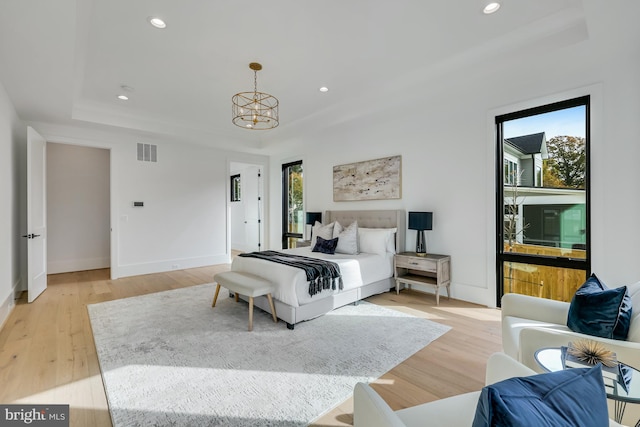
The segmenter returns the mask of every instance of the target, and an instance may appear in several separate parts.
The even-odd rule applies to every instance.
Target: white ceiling
[[[288,0],[261,1],[197,0],[2,0],[0,7],[0,78],[23,121],[42,122],[108,129],[116,128],[219,146],[252,149],[271,146],[304,133],[312,122],[316,127],[344,120],[346,116],[374,111],[391,98],[415,93],[416,86],[436,83],[453,67],[469,67],[511,52],[547,48],[560,39],[576,42],[606,31],[593,24],[603,10],[592,1],[570,0],[503,0],[503,6],[496,15],[482,15],[482,0],[328,0],[322,1]],[[258,75],[258,89],[276,96],[280,101],[280,127],[267,131],[250,131],[231,124],[231,98],[234,93],[253,90],[253,73],[247,65],[255,60],[265,67]],[[169,26],[162,31],[152,27],[146,20],[151,16],[162,17]],[[117,100],[122,84],[135,88],[127,102]],[[618,3],[638,4],[637,0],[611,0]],[[331,90],[324,95],[317,89],[327,85]]]

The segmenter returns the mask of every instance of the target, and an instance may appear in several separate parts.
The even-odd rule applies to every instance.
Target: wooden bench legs
[[[250,296],[249,299],[249,322],[248,331],[253,331],[253,318],[254,298]],[[271,293],[266,293],[270,307],[272,316],[275,323],[278,321],[276,312]],[[217,284],[215,293],[214,298],[212,303],[212,307],[215,307],[220,290],[221,286],[220,284]],[[235,292],[235,299],[238,303],[238,292]]]

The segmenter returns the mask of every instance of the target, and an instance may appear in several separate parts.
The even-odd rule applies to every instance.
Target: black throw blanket
[[[238,254],[242,257],[252,257],[287,265],[305,270],[307,280],[309,281],[309,295],[313,296],[323,290],[328,289],[336,290],[336,282],[341,291],[343,288],[343,283],[339,267],[336,263],[326,260],[296,255],[274,251],[262,251],[256,252]]]

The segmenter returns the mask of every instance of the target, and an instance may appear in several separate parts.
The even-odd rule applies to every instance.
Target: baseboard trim
[[[79,271],[101,269],[110,267],[110,258],[89,258],[85,259],[68,260],[56,261],[50,261],[47,265],[47,270],[48,274],[54,274]]]
[[[230,263],[230,254],[221,254],[219,255],[193,258],[179,259],[149,263],[122,265],[118,266],[118,277],[125,277],[164,272],[174,270],[178,270],[208,266],[212,265]]]
[[[19,297],[22,290],[22,281],[20,277],[15,283],[12,287],[10,294],[7,297],[0,305],[0,331],[4,328],[5,324],[11,313],[15,307],[15,300]]]
[[[496,307],[495,303],[492,304],[490,299],[489,290],[485,288],[483,288],[455,283],[450,284],[451,298],[485,306],[492,308]],[[411,288],[426,294],[430,294],[435,296],[435,290],[432,286],[424,285],[412,285]],[[445,288],[440,288],[440,298],[447,298],[447,293]]]

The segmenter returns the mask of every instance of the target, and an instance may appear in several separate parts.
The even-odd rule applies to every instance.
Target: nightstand
[[[448,299],[450,296],[450,255],[427,254],[426,256],[417,256],[415,252],[403,252],[395,255],[394,260],[394,276],[396,283],[396,292],[398,295],[401,283],[406,285],[410,289],[411,285],[425,285],[435,287],[436,305],[439,305],[439,292],[441,287],[446,287]]]

